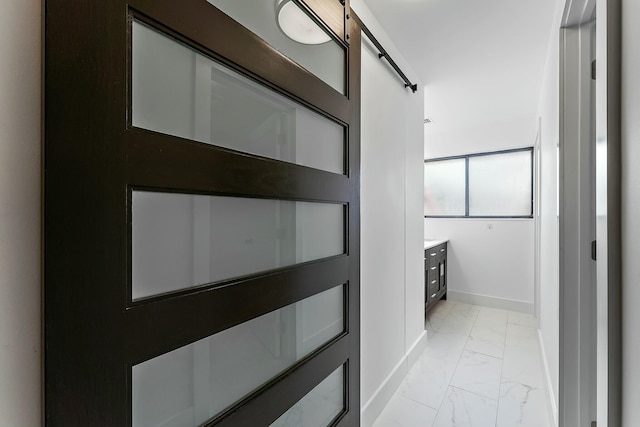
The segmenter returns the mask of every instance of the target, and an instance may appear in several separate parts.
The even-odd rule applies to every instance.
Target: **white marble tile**
[[[502,362],[500,359],[471,351],[465,350],[462,354],[457,367],[452,378],[450,385],[491,399],[498,400],[500,389]]]
[[[469,318],[475,321],[477,317],[479,312],[481,311],[481,307],[479,306],[462,303],[456,302],[453,306],[450,314],[459,314]]]
[[[458,359],[466,343],[469,335],[455,332],[440,332],[428,334],[426,347],[423,353],[424,357],[437,357],[450,359],[453,358]]]
[[[544,383],[538,340],[537,330],[529,327],[513,324],[509,324],[507,330],[503,360],[502,382],[515,382],[532,387],[542,387]]]
[[[544,387],[545,383],[538,338],[538,329],[534,326],[526,326],[525,323],[532,324],[533,316],[517,313],[510,313],[506,336],[501,388],[499,403],[498,422],[498,427],[524,426],[548,427],[549,413],[547,398]]]
[[[545,391],[541,388],[532,387],[514,382],[502,382],[498,406],[497,427],[549,427],[549,415]]]
[[[537,322],[534,316],[530,314],[521,313],[517,312],[509,312],[509,316],[508,321],[510,323],[528,327],[537,328]]]
[[[507,332],[506,336],[507,344],[512,347],[521,346],[531,346],[537,348],[538,332],[535,327],[530,327],[512,323],[507,324]]]
[[[456,303],[447,316],[442,322],[437,332],[443,332],[467,334],[471,331],[480,310],[480,307],[464,304]]]
[[[433,308],[429,310],[425,319],[425,327],[428,332],[447,332],[460,333],[466,331],[467,333],[473,319],[469,318],[470,313],[466,304],[463,304],[463,307],[456,307],[461,304],[448,301],[439,301]]]
[[[439,410],[435,421],[432,427],[495,427],[497,408],[497,401],[490,399],[459,389],[453,387],[449,387],[447,394]]]
[[[479,326],[488,327],[497,330],[505,332],[506,330],[509,315],[509,311],[493,308],[481,307],[480,311],[476,320],[475,326]]]
[[[427,331],[427,346],[406,377],[386,409],[376,422],[374,427],[414,426],[429,427],[437,409],[433,427],[518,427],[548,427],[548,404],[544,390],[544,377],[539,350],[537,329],[533,316],[496,309],[476,306],[450,301],[441,301],[428,313],[425,324]]]
[[[449,314],[456,303],[446,300],[440,300],[430,309],[427,315],[427,318],[440,318],[444,319]]]
[[[465,347],[466,349],[492,356],[502,358],[504,353],[505,343],[505,336],[506,322],[505,324],[505,328],[499,327],[475,326],[470,333],[468,340]]]
[[[470,332],[473,327],[474,321],[467,318],[462,317],[458,314],[450,314],[439,326],[436,332],[443,333],[447,333],[462,334],[468,336]]]
[[[436,333],[440,331],[444,322],[446,318],[444,317],[432,317],[428,316],[425,320],[425,329],[427,332],[428,336],[431,334]]]
[[[415,401],[427,406],[437,409],[441,404],[454,372],[458,361],[458,357],[421,357],[414,365],[407,375],[398,389],[397,394]]]
[[[392,398],[378,418],[374,423],[372,427],[429,427],[432,425],[437,413],[437,410],[426,406],[396,394]]]

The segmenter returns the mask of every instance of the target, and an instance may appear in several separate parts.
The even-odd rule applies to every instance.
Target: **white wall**
[[[362,65],[362,104],[361,257],[361,401],[364,407],[362,425],[368,426],[385,404],[407,371],[412,347],[424,337],[424,279],[422,231],[422,132],[423,96],[420,83],[386,35],[383,29],[362,1],[352,1],[352,7],[407,75],[418,84],[420,91],[415,94],[403,87],[403,83],[385,61],[379,59],[367,40],[363,40]]]
[[[424,238],[441,238],[450,240],[448,250],[448,288],[452,298],[468,302],[533,313],[534,291],[534,222],[530,219],[517,220],[501,219],[490,220],[425,218]],[[458,127],[441,129],[437,122],[425,125],[424,158],[434,158],[526,147],[534,144],[536,135],[536,117],[509,117],[493,120],[481,126],[465,127],[463,123]],[[425,111],[433,111],[437,106],[439,101],[430,96],[430,84],[425,89]]]
[[[559,246],[557,206],[558,179],[557,173],[559,130],[559,30],[564,4],[564,0],[558,0],[553,24],[551,30],[538,112],[541,125],[540,150],[540,235],[540,312],[539,325],[548,379],[551,388],[554,416],[557,418],[559,358],[559,277],[558,252]]]
[[[448,288],[454,298],[459,298],[458,293],[470,294],[474,297],[461,296],[465,298],[473,298],[481,304],[485,301],[484,297],[493,297],[489,302],[505,308],[533,313],[533,232],[534,225],[532,220],[524,219],[455,219],[433,218],[426,220],[425,235],[436,238],[449,238],[447,255],[448,265]],[[498,297],[507,301],[496,300]]]
[[[536,126],[535,117],[530,117],[519,117],[495,119],[480,126],[466,126],[462,123],[454,128],[449,127],[442,129],[437,121],[425,125],[424,136],[425,134],[424,153],[425,159],[467,154],[485,151],[495,151],[514,148],[519,148],[533,145],[536,133]],[[432,111],[436,106],[432,107],[431,103],[437,105],[435,100],[430,98],[430,87],[428,84],[425,88],[425,111]]]
[[[41,269],[40,264],[41,158],[40,129],[41,47],[41,1],[0,1],[0,75],[0,421],[5,426],[36,426],[41,424],[41,296],[40,291]]]
[[[636,0],[622,0],[622,181],[622,219],[623,287],[622,291],[623,319],[622,341],[623,345],[623,383],[622,422],[624,427],[631,427],[637,425],[640,415],[640,365],[638,356],[640,352],[640,311],[636,308],[640,298],[639,276],[640,278],[640,239],[640,167],[640,120],[640,83],[637,78],[640,73],[640,29],[637,24],[640,19],[640,3]]]

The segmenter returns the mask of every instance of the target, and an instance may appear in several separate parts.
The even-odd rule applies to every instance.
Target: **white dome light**
[[[296,3],[291,0],[278,0],[276,3],[276,10],[277,22],[281,30],[291,39],[300,43],[313,45],[328,42],[331,37],[303,11]]]

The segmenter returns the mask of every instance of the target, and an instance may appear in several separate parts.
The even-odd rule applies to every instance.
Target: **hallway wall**
[[[394,392],[413,360],[412,356],[424,347],[424,288],[422,198],[423,184],[422,147],[423,87],[363,1],[352,1],[352,7],[363,21],[412,81],[418,84],[419,91],[415,94],[403,87],[403,82],[384,60],[380,61],[375,50],[363,34],[362,67],[362,96],[361,261],[361,402],[363,406],[362,426],[368,427]]]
[[[41,185],[40,101],[41,93],[41,2],[37,0],[0,1],[0,114],[0,424],[6,426],[38,426],[41,421],[41,331],[40,311],[41,303],[40,237]]]
[[[622,0],[622,181],[622,258],[623,272],[622,281],[623,363],[623,390],[622,415],[623,427],[631,427],[637,425],[640,415],[640,364],[637,359],[640,352],[640,311],[636,308],[640,298],[639,276],[640,278],[640,265],[637,261],[640,257],[640,178],[640,122],[640,82],[637,78],[640,74],[640,28],[637,24],[640,19],[640,3],[636,0]]]
[[[533,219],[462,219],[428,218],[425,222],[425,238],[450,238],[447,249],[447,283],[451,298],[471,303],[533,314],[534,284],[534,247],[533,243],[534,229]]]
[[[558,148],[560,134],[559,121],[559,31],[565,0],[558,0],[553,23],[550,32],[544,77],[541,88],[538,115],[540,122],[540,201],[540,308],[539,326],[547,378],[550,388],[553,416],[557,420],[559,381],[559,269],[558,261],[559,253],[558,192]]]

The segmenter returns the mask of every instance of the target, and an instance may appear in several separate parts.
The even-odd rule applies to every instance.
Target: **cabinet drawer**
[[[428,249],[425,250],[425,258],[427,261],[428,262],[432,259],[436,258],[440,253],[440,252],[437,248],[440,246],[438,246]]]
[[[434,284],[429,284],[427,287],[429,298],[432,299],[440,293],[440,288],[438,283],[437,282]]]
[[[435,277],[429,277],[426,284],[427,285],[427,289],[429,290],[433,288],[435,289],[439,289],[440,284],[437,276],[433,276]]]
[[[435,246],[431,248],[425,250],[425,260],[427,260],[427,262],[432,259],[446,255],[447,248],[447,244],[443,242],[443,244]]]

